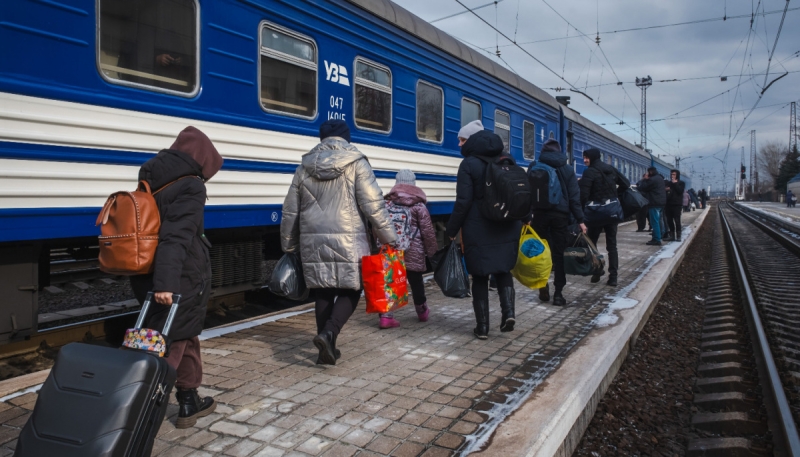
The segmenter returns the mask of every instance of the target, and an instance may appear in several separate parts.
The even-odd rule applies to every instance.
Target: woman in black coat
[[[488,283],[490,275],[494,275],[497,283],[502,315],[500,330],[505,332],[513,330],[515,320],[514,309],[515,293],[513,279],[510,270],[515,266],[521,227],[521,221],[496,221],[485,218],[480,212],[475,201],[483,198],[487,163],[479,157],[494,159],[503,152],[503,142],[499,136],[488,130],[480,130],[468,136],[470,123],[459,132],[460,140],[466,139],[461,148],[461,153],[465,158],[460,165],[457,177],[457,192],[455,205],[447,225],[447,235],[453,240],[461,229],[464,244],[467,269],[473,278],[472,291],[474,309],[477,325],[473,333],[480,339],[488,338],[489,320]]]
[[[152,306],[146,319],[146,327],[159,330],[163,328],[174,294],[182,295],[177,313],[168,335],[169,347],[166,361],[177,371],[176,396],[180,405],[176,428],[190,428],[199,418],[212,413],[216,405],[212,397],[200,398],[197,392],[202,380],[202,367],[199,338],[204,322],[211,284],[210,244],[204,236],[204,207],[206,199],[205,182],[218,172],[223,161],[211,142],[203,133],[193,127],[187,127],[180,134],[170,149],[163,150],[143,165],[139,172],[139,180],[148,182],[155,197],[161,220],[153,273],[131,277],[131,285],[138,301],[142,303],[148,291],[154,291],[155,302],[165,306]]]

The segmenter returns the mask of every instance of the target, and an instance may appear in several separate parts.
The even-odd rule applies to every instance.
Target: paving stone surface
[[[335,366],[316,366],[317,352],[311,341],[316,332],[313,311],[203,341],[204,382],[201,393],[215,397],[218,403],[216,411],[187,430],[174,429],[177,410],[174,397],[155,443],[153,456],[358,456],[381,455],[412,456],[449,456],[463,453],[509,414],[507,406],[541,384],[595,325],[594,320],[605,308],[611,296],[637,277],[658,248],[644,245],[650,234],[635,232],[635,224],[620,226],[620,287],[613,289],[603,283],[590,284],[588,277],[569,277],[565,293],[569,306],[562,308],[538,301],[538,293],[517,284],[516,329],[508,333],[499,332],[500,310],[496,294],[491,292],[490,337],[480,341],[471,334],[475,323],[470,299],[445,298],[432,281],[425,285],[431,312],[429,322],[419,323],[412,305],[395,312],[401,328],[380,331],[377,316],[365,314],[363,300],[337,340],[343,356]],[[0,456],[12,453],[19,430],[35,404],[36,393],[30,393],[0,404]],[[687,226],[701,212],[684,215]],[[597,248],[604,252],[603,235]]]

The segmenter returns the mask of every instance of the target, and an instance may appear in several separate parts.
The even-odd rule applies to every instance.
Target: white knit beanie
[[[469,137],[478,132],[485,129],[484,128],[480,120],[474,120],[461,128],[458,133],[459,138],[469,139]]]
[[[396,176],[396,184],[403,184],[416,185],[416,177],[412,170],[407,169],[403,169],[398,172]]]

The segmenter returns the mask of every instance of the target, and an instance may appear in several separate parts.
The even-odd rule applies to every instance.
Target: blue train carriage
[[[652,156],[637,145],[632,144],[582,116],[577,112],[563,105],[561,121],[562,142],[566,153],[573,162],[576,173],[581,176],[585,167],[582,160],[582,152],[593,147],[600,150],[602,159],[615,167],[634,184],[639,181],[651,163],[667,180],[673,166],[656,156]],[[691,188],[691,180],[689,175],[682,172],[682,178],[686,183],[687,189]]]
[[[38,291],[49,283],[52,256],[72,261],[96,258],[95,216],[109,193],[135,187],[138,167],[160,149],[169,146],[180,129],[192,124],[206,132],[226,159],[223,169],[208,185],[206,230],[215,247],[211,250],[214,292],[219,295],[252,289],[264,283],[264,260],[280,256],[277,234],[283,200],[300,157],[318,142],[318,126],[329,118],[342,118],[351,126],[353,142],[369,157],[383,188],[389,190],[395,171],[407,167],[417,172],[419,183],[429,196],[431,212],[442,222],[452,210],[459,153],[455,134],[462,125],[476,118],[505,138],[510,153],[524,163],[534,157],[546,138],[559,136],[559,110],[554,98],[389,1],[155,0],[69,0],[43,1],[0,2],[0,42],[9,43],[0,54],[0,270],[0,289],[0,342],[21,339],[37,331]]]

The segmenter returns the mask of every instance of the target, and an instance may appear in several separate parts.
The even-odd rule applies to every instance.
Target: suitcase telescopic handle
[[[178,308],[179,303],[181,298],[181,294],[173,294],[172,299],[173,303],[172,304],[161,335],[167,336],[171,327]],[[154,296],[154,292],[148,292],[145,299],[135,326],[136,329],[140,329],[144,326],[144,321]]]

